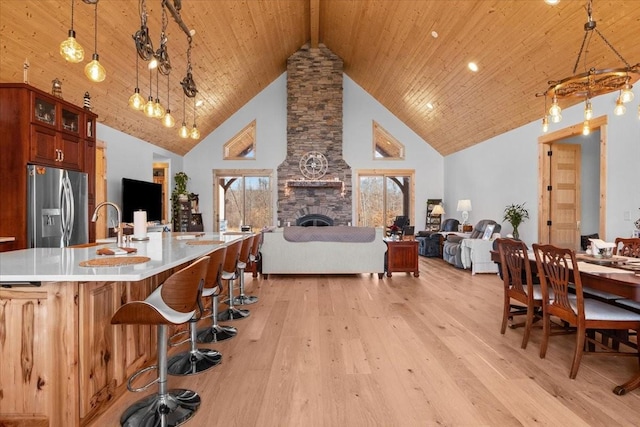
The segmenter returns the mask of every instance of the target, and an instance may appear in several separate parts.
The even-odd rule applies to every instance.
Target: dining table
[[[620,297],[640,302],[640,272],[631,263],[627,266],[623,260],[618,259],[610,261],[596,258],[590,259],[582,254],[576,254],[580,276],[583,286],[595,289],[620,296]],[[623,384],[614,387],[613,392],[618,395],[623,395],[639,387],[640,387],[640,368],[628,381]],[[537,267],[534,254],[530,250],[529,259],[533,274],[537,272]],[[491,259],[499,265],[500,263],[500,256],[498,251],[492,249],[491,254]]]

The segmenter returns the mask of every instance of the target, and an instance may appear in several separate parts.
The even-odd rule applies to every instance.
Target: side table
[[[414,277],[419,277],[418,252],[418,241],[414,240],[394,241],[385,239],[385,243],[387,244],[387,251],[385,255],[385,270],[387,277],[391,277],[393,272],[413,272]]]

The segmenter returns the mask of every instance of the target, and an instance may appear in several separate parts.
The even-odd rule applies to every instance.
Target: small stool
[[[227,247],[227,252],[223,266],[221,278],[227,281],[228,285],[228,292],[229,298],[225,302],[228,306],[228,308],[218,314],[218,321],[224,321],[238,320],[248,317],[250,314],[249,310],[235,308],[233,302],[233,289],[234,281],[238,276],[238,265],[242,250],[245,250],[248,258],[248,250],[252,244],[246,237],[245,239],[237,241]]]
[[[189,420],[199,408],[201,401],[200,397],[196,392],[185,389],[167,389],[167,333],[168,325],[179,325],[187,322],[195,315],[197,303],[201,292],[210,258],[206,256],[199,259],[187,267],[173,274],[143,301],[135,301],[124,304],[113,314],[111,324],[136,324],[157,325],[157,342],[158,364],[139,370],[130,377],[127,383],[128,390],[132,392],[144,391],[153,384],[158,383],[158,392],[142,399],[130,406],[120,418],[121,425],[147,425],[178,426]],[[158,377],[143,387],[133,388],[132,383],[139,375],[154,369],[158,369]]]
[[[233,299],[233,303],[236,305],[249,305],[258,302],[258,297],[245,294],[245,277],[244,273],[248,266],[253,263],[257,263],[261,240],[262,234],[255,234],[253,237],[253,242],[250,248],[247,261],[243,263],[242,254],[238,264],[239,278],[239,295]]]
[[[219,325],[217,320],[218,314],[219,295],[221,291],[222,287],[221,279],[222,267],[227,251],[227,247],[222,247],[210,253],[210,261],[206,279],[202,295],[204,297],[211,297],[211,314],[202,317],[203,319],[212,318],[212,326],[197,331],[197,340],[201,343],[209,343],[221,341],[232,338],[237,335],[237,329],[231,326]]]

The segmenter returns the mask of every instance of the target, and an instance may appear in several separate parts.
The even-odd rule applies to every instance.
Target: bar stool
[[[123,426],[144,426],[149,425],[178,426],[189,420],[199,408],[202,399],[196,392],[185,389],[167,389],[167,349],[168,345],[167,334],[168,325],[179,325],[187,322],[194,316],[209,262],[209,256],[204,256],[187,267],[173,274],[143,301],[135,301],[123,304],[111,318],[111,324],[136,324],[157,325],[157,344],[158,364],[140,370],[133,374],[127,382],[127,389],[132,392],[144,391],[153,384],[158,383],[158,392],[142,399],[130,406],[122,415],[120,421]],[[154,369],[158,369],[158,377],[141,388],[132,388],[132,382],[140,375]]]
[[[249,310],[235,308],[233,302],[233,289],[234,281],[238,276],[238,264],[243,251],[245,251],[245,256],[248,257],[248,249],[252,243],[247,238],[234,242],[232,245],[228,246],[223,267],[221,278],[227,281],[228,285],[228,292],[229,298],[224,301],[229,307],[218,314],[218,321],[228,321],[242,319],[248,317],[250,314]]]
[[[222,354],[216,350],[205,348],[197,348],[197,342],[202,342],[197,340],[197,325],[198,321],[209,316],[203,316],[204,310],[203,305],[201,300],[199,300],[197,313],[189,320],[189,327],[188,331],[182,331],[175,334],[168,340],[171,347],[176,347],[187,342],[191,343],[189,351],[183,352],[172,356],[168,361],[168,374],[182,376],[196,374],[207,370],[216,366],[222,362]],[[222,246],[207,255],[210,259],[201,295],[201,297],[209,297],[218,290],[216,279],[226,252],[226,247]],[[189,338],[179,342],[172,343],[171,339],[189,333]],[[209,280],[212,274],[214,275],[213,280]]]
[[[211,259],[208,270],[202,295],[204,297],[211,297],[211,314],[202,317],[201,319],[212,318],[212,326],[197,331],[197,341],[201,343],[209,343],[221,341],[232,338],[237,335],[237,329],[231,326],[219,325],[217,320],[218,312],[219,297],[222,287],[221,279],[222,267],[227,251],[227,247],[222,247],[208,254]]]
[[[248,258],[246,262],[243,262],[242,256],[238,264],[239,276],[239,295],[234,298],[233,303],[236,305],[249,305],[258,302],[258,297],[245,294],[245,277],[244,273],[250,264],[257,263],[258,257],[262,234],[260,233],[254,235],[252,244],[250,248]]]

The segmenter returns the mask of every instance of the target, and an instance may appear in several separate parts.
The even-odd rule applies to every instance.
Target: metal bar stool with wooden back
[[[253,235],[253,238],[246,262],[243,262],[242,253],[238,267],[239,275],[239,295],[234,298],[234,305],[249,305],[258,302],[258,297],[245,294],[245,281],[244,272],[249,270],[250,266],[256,269],[255,265],[258,261],[259,252],[262,234],[258,233]]]
[[[120,421],[122,426],[178,426],[189,420],[199,408],[202,399],[196,392],[185,389],[167,389],[167,354],[168,342],[167,333],[168,325],[179,325],[187,322],[195,315],[210,257],[205,256],[173,274],[143,301],[132,301],[121,306],[112,317],[111,324],[157,325],[157,365],[141,369],[132,375],[127,383],[128,390],[134,392],[144,391],[153,384],[158,383],[158,392],[140,400],[125,410]],[[143,387],[133,388],[132,383],[140,375],[154,369],[158,370],[158,377]]]
[[[587,332],[606,329],[638,330],[640,326],[640,314],[632,312],[602,301],[584,297],[583,288],[579,269],[574,250],[547,245],[534,244],[533,248],[540,278],[544,304],[543,309],[543,326],[544,334],[540,349],[540,357],[545,358],[550,334],[550,317],[554,316],[575,326],[577,330],[575,351],[570,371],[570,378],[574,379],[577,374],[583,353],[599,355],[610,355],[640,357],[640,346],[637,352],[623,352],[615,351],[589,336]],[[571,298],[569,294],[569,285],[572,278],[575,286],[575,298]],[[589,344],[602,351],[585,351],[585,343]],[[552,289],[553,297],[548,297]]]
[[[234,281],[238,276],[238,265],[243,247],[246,251],[251,242],[246,239],[236,241],[227,247],[227,253],[223,264],[222,279],[226,281],[228,285],[228,299],[224,301],[228,306],[227,310],[221,311],[218,315],[218,321],[226,321],[242,319],[248,317],[250,314],[249,310],[235,308],[233,302],[233,293]]]
[[[221,341],[232,338],[237,335],[237,328],[218,324],[218,314],[219,296],[222,290],[222,283],[221,278],[223,267],[223,263],[226,257],[227,251],[227,247],[222,247],[208,254],[211,259],[208,269],[202,296],[211,298],[211,305],[210,314],[203,316],[202,319],[212,318],[212,326],[198,330],[197,335],[198,342],[203,343],[209,343]]]
[[[172,356],[168,361],[168,371],[169,375],[193,375],[207,370],[216,366],[222,362],[222,354],[216,350],[205,348],[197,348],[197,324],[201,319],[205,318],[203,305],[201,299],[198,303],[198,309],[196,313],[189,321],[189,327],[187,331],[182,331],[175,334],[169,339],[171,347],[176,347],[189,341],[190,347],[189,351],[183,352]],[[221,268],[222,261],[226,253],[226,246],[221,246],[208,254],[210,259],[202,291],[201,297],[211,297],[216,291],[219,292],[218,286],[215,278],[210,280],[211,274],[218,275]],[[172,339],[186,333],[190,334],[188,338],[179,342],[172,342]]]

